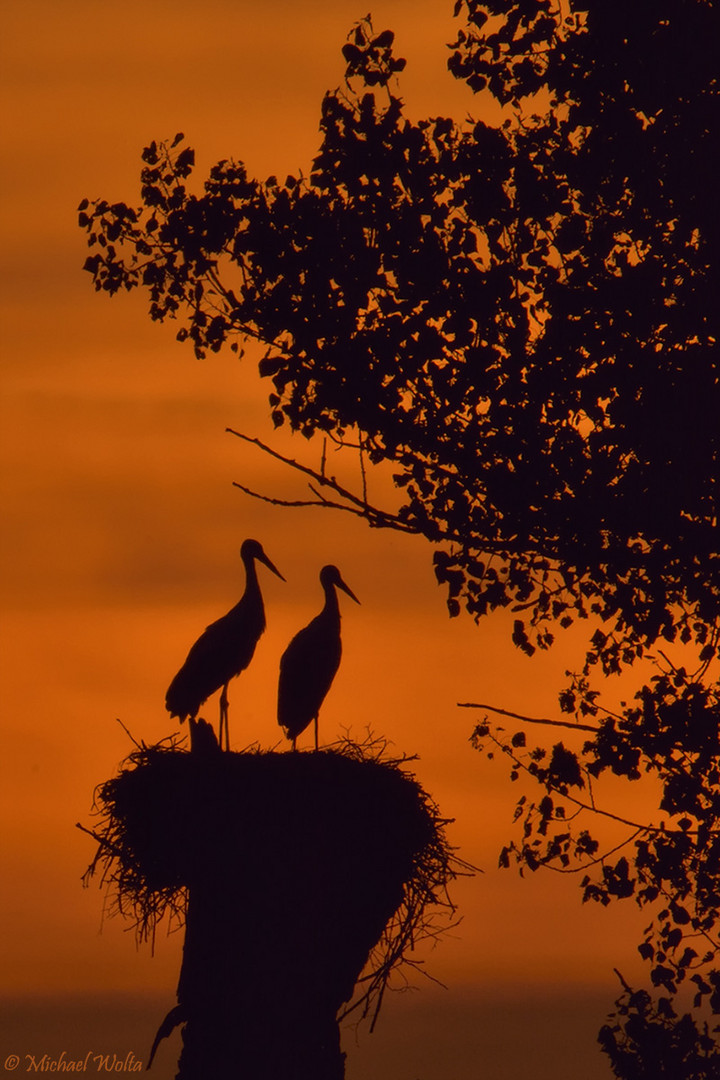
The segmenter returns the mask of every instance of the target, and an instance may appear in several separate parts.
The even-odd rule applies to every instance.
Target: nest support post
[[[272,913],[259,911],[254,904],[243,904],[234,890],[226,895],[227,903],[219,903],[216,883],[210,880],[190,889],[182,969],[178,989],[178,1000],[185,1022],[178,1080],[199,1080],[208,1076],[247,1078],[251,1080],[343,1080],[344,1062],[337,1019],[338,991],[329,980],[322,956],[322,937],[306,926],[298,941],[277,925]]]

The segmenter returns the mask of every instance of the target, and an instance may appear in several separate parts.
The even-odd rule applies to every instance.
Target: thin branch
[[[321,497],[309,500],[288,500],[270,496],[257,492],[238,482],[233,481],[233,485],[246,494],[261,501],[277,506],[290,507],[301,507],[318,506],[346,511],[360,517],[367,516],[362,510],[326,499]]]
[[[360,449],[360,443],[354,443],[340,437],[331,431],[327,431],[325,437],[330,439],[338,449],[352,449],[356,450]]]
[[[466,702],[459,702],[456,707],[486,710],[518,720],[524,723],[555,726],[563,727],[572,730],[583,730],[598,734],[601,728],[576,722],[564,721],[541,718],[532,718],[504,709],[485,704]]]
[[[225,287],[218,276],[216,264],[209,267],[204,276],[223,298],[228,307],[228,311],[222,312],[231,318],[233,330],[248,338],[254,339],[272,349],[279,348],[277,341],[266,336],[259,327],[238,321],[234,313],[240,305],[232,289]],[[247,274],[245,266],[241,263],[242,270]],[[214,310],[222,310],[220,307]]]
[[[310,483],[308,483],[309,490],[315,495],[319,505],[335,506],[338,505],[331,502],[315,487]],[[364,511],[342,505],[341,508],[351,510],[355,513],[358,513],[362,516],[364,516]]]
[[[364,448],[362,436],[360,438],[359,455],[359,459],[362,482],[363,501],[365,505],[368,505],[367,500],[367,479],[364,458]]]
[[[332,478],[325,477],[316,470],[280,453],[258,439],[228,427],[225,431],[259,448],[270,456],[313,478],[319,483],[332,487],[339,494],[348,499],[355,504],[362,506],[362,500],[343,488]]]
[[[545,592],[547,597],[549,598],[567,591],[567,586],[565,582],[562,582],[554,588],[548,590],[544,589],[544,585],[542,580],[537,580],[533,574],[532,579],[539,589]],[[537,606],[538,598],[526,602],[517,604],[512,606],[511,611],[515,613],[531,609]],[[550,571],[554,573],[554,568]]]
[[[142,748],[141,743],[138,742],[120,718],[116,718],[116,720],[120,725],[123,729],[131,741],[135,746],[138,750]]]
[[[106,849],[117,857],[122,854],[120,849],[105,837],[84,826],[80,823],[76,823],[76,828],[90,836],[96,841],[101,849]],[[95,857],[92,866],[96,863],[98,856]]]
[[[259,448],[273,458],[310,477],[320,486],[329,488],[352,505],[338,504],[319,496],[317,502],[301,501],[275,500],[259,494],[236,483],[235,486],[257,498],[279,505],[318,505],[346,510],[364,518],[372,525],[391,528],[413,534],[417,533],[418,529],[402,521],[398,516],[367,504],[364,500],[345,488],[333,477],[326,476],[316,470],[280,453],[265,444],[260,440],[228,427],[227,432]]]
[[[663,826],[646,825],[620,816],[599,808],[595,804],[589,805],[547,779],[540,779],[533,773],[525,762],[521,761],[509,746],[503,743],[490,731],[488,737],[502,752],[508,755],[518,769],[523,771],[549,792],[554,792],[570,802],[580,809],[587,811],[620,823],[634,829],[651,833],[666,834],[679,833],[682,830],[668,830]]]
[[[577,874],[603,862],[617,852],[631,843],[638,836],[647,831],[644,826],[638,826],[632,834],[612,848],[590,861],[572,868],[552,866],[549,861],[539,864],[545,869],[553,870],[553,872],[565,874]]]

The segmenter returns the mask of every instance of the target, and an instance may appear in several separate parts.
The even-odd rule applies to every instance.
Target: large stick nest
[[[407,759],[390,758],[385,742],[368,738],[362,745],[347,739],[321,752],[187,753],[172,740],[134,750],[115,777],[98,787],[94,806],[100,820],[92,831],[100,846],[85,878],[98,874],[108,886],[116,911],[134,918],[140,938],[153,937],[161,918],[184,920],[189,895],[217,887],[218,895],[237,897],[238,918],[255,927],[266,920],[269,935],[286,934],[288,942],[312,938],[314,965],[325,947],[337,986],[337,1005],[350,1001],[342,1015],[357,1009],[376,1018],[391,973],[402,964],[419,965],[409,954],[420,940],[440,934],[451,922],[454,909],[446,890],[452,879],[472,869],[452,853],[438,809],[407,767]],[[336,954],[345,951],[344,975],[338,976]]]

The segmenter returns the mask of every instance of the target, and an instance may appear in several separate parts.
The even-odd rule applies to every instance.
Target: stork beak
[[[257,556],[260,561],[277,576],[282,580],[287,581],[284,577],[267,556],[263,550],[262,554]]]
[[[339,578],[336,583],[337,587],[341,589],[348,595],[358,604],[360,604],[360,602],[352,591],[342,578]]]

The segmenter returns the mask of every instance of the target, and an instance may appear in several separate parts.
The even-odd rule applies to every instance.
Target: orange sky
[[[249,361],[241,366],[229,353],[199,363],[169,328],[150,324],[142,296],[97,297],[81,267],[86,253],[75,210],[82,196],[136,199],[141,148],[182,129],[197,153],[199,179],[219,157],[239,156],[257,176],[308,168],[315,147],[320,99],[342,77],[341,45],[352,22],[367,12],[350,3],[259,3],[255,0],[107,0],[10,0],[3,5],[2,78],[2,529],[0,533],[2,580],[2,987],[4,996],[156,994],[162,1008],[171,1006],[179,964],[178,935],[138,952],[124,926],[110,920],[101,929],[102,893],[79,885],[93,846],[73,825],[88,822],[92,793],[132,748],[116,717],[138,738],[151,742],[174,730],[162,705],[166,686],[199,631],[236,601],[242,587],[241,540],[256,535],[287,579],[286,585],[261,570],[269,626],[250,669],[231,691],[231,737],[235,746],[278,741],[274,702],[278,659],[290,636],[320,608],[319,566],[335,561],[363,605],[343,604],[344,660],[321,717],[321,735],[330,741],[347,728],[360,737],[368,725],[402,752],[421,755],[415,771],[449,818],[461,854],[487,871],[454,891],[464,922],[428,957],[428,971],[449,986],[440,999],[432,988],[388,1004],[381,1031],[350,1051],[349,1080],[361,1078],[353,1054],[377,1079],[391,1060],[399,1080],[402,1039],[420,1030],[425,1080],[463,1080],[475,1075],[479,1033],[512,1023],[520,999],[527,1032],[540,1025],[547,994],[567,1002],[592,994],[596,1012],[584,1020],[585,1076],[607,1075],[593,1038],[617,990],[613,964],[630,978],[638,969],[634,949],[642,914],[581,908],[576,880],[548,875],[526,880],[494,870],[517,792],[467,744],[474,716],[455,707],[457,700],[481,700],[537,715],[556,714],[556,687],[580,654],[567,643],[545,659],[527,661],[509,644],[508,619],[448,621],[443,594],[433,583],[430,549],[421,540],[372,531],[347,516],[269,508],[238,494],[233,479],[276,494],[304,495],[300,482],[223,432],[227,425],[269,439],[264,397]],[[411,116],[479,111],[479,103],[445,74],[446,42],[453,34],[452,3],[391,0],[373,6],[375,27],[396,29],[399,53],[410,61],[401,85]],[[533,1076],[575,1077],[560,1028],[543,1047],[544,1073],[528,1047]],[[432,1001],[456,1032],[452,1078],[442,1035],[423,1018]],[[314,451],[303,442],[291,450],[313,462]]]

